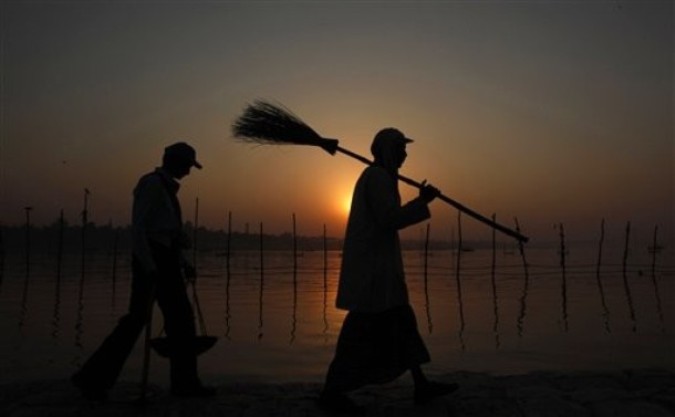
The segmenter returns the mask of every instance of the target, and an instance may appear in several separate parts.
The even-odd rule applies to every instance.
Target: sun
[[[349,215],[351,209],[352,197],[351,195],[347,195],[342,199],[341,204],[341,209],[345,216]]]

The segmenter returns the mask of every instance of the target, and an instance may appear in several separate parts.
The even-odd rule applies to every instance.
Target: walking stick
[[[243,113],[232,125],[232,130],[234,137],[243,141],[258,144],[290,144],[316,146],[321,148],[332,155],[338,152],[351,157],[368,165],[373,164],[371,160],[339,146],[339,140],[324,138],[286,108],[259,100],[247,106]],[[479,221],[521,242],[527,242],[529,238],[480,214],[458,202],[442,194],[438,198],[442,201],[452,206]],[[423,184],[398,174],[398,179],[407,184],[417,188],[422,188]]]
[[[143,358],[143,362],[139,402],[143,406],[146,401],[147,389],[149,374],[150,359],[151,353],[152,320],[156,286],[153,278],[150,289],[149,298],[146,314],[146,322]]]

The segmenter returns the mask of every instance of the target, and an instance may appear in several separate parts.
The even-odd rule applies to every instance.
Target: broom
[[[242,115],[237,118],[232,126],[233,137],[248,143],[280,145],[286,144],[316,146],[321,148],[332,155],[338,152],[358,160],[368,165],[373,164],[371,160],[339,146],[339,140],[322,137],[298,117],[285,107],[258,100],[246,107]],[[518,232],[493,221],[450,198],[442,194],[438,198],[443,201],[477,220],[521,242],[528,242],[528,238]],[[397,175],[400,181],[417,188],[425,187],[422,183],[413,180],[402,175]]]

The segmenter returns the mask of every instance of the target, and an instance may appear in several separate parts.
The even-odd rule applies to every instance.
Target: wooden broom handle
[[[458,202],[442,194],[437,197],[443,201],[464,213],[485,224],[507,235],[516,239],[520,242],[525,243],[530,239],[520,233],[498,223],[480,214]],[[338,146],[335,149],[336,151],[351,157],[360,161],[368,165],[372,165],[372,161],[364,157],[342,147]],[[423,187],[421,183],[399,174],[398,179],[403,182],[419,189]]]

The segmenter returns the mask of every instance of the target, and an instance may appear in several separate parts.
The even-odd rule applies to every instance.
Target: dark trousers
[[[192,385],[198,383],[196,355],[193,348],[195,333],[194,314],[185,287],[181,271],[179,251],[153,244],[152,251],[158,270],[158,276],[153,278],[144,273],[136,258],[132,262],[133,272],[131,294],[128,313],[120,319],[116,327],[89,359],[85,363],[77,375],[83,381],[95,388],[108,389],[112,387],[120,374],[122,368],[146,324],[154,286],[154,296],[163,314],[165,331],[172,348],[170,359],[171,371],[171,386],[175,388]]]

